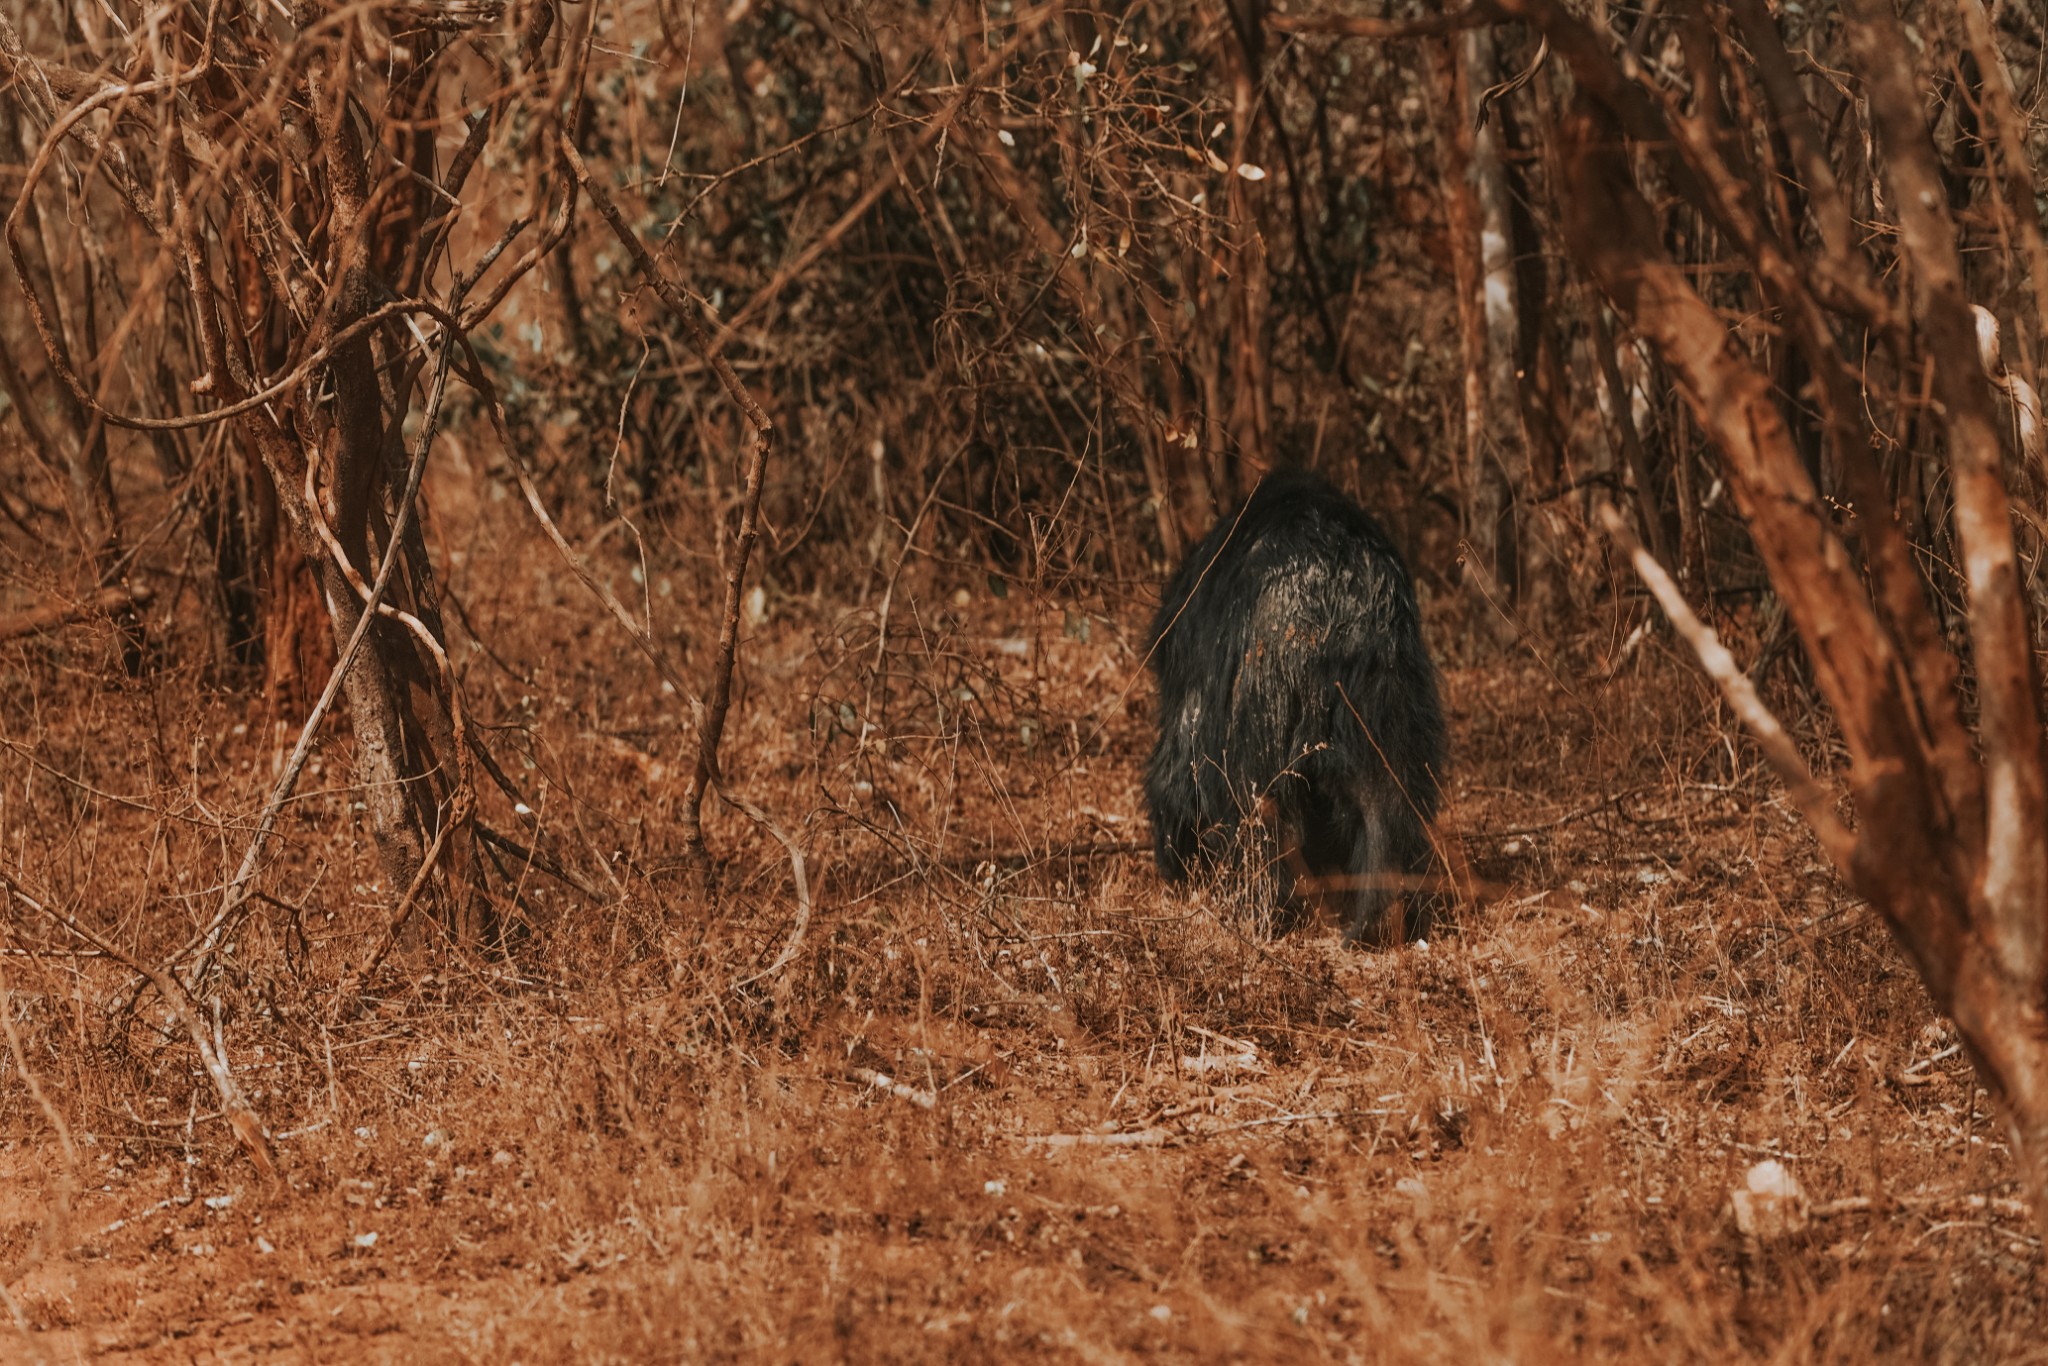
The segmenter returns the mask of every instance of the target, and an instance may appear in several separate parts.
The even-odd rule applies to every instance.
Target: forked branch
[[[1599,510],[1604,528],[1621,548],[1678,633],[1694,651],[1703,668],[1784,783],[1793,802],[1836,867],[1845,871],[1853,866],[1855,838],[1835,814],[1835,793],[1815,779],[1792,737],[1759,696],[1754,685],[1712,628],[1699,619],[1668,572],[1640,543],[1614,507],[1603,503]]]

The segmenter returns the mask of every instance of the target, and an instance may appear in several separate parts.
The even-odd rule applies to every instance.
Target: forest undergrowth
[[[13,1359],[478,1361],[1214,1358],[1371,1361],[2041,1359],[2041,1248],[2013,1187],[2004,1138],[1953,1039],[1871,909],[1843,890],[1680,646],[1655,628],[1522,643],[1476,663],[1460,645],[1482,610],[1418,555],[1453,728],[1447,835],[1463,848],[1478,892],[1427,945],[1350,952],[1327,926],[1264,943],[1208,898],[1167,893],[1152,867],[1137,774],[1150,730],[1142,587],[1015,586],[930,563],[842,577],[844,595],[754,595],[725,775],[788,839],[725,805],[707,823],[726,868],[709,903],[694,903],[674,847],[688,711],[608,628],[484,472],[459,467],[429,481],[436,524],[476,528],[466,545],[439,544],[467,704],[526,808],[493,791],[480,813],[509,882],[500,952],[464,951],[414,919],[395,936],[336,728],[301,788],[208,1027],[275,1139],[280,1175],[262,1179],[236,1144],[180,1027],[133,975],[21,912],[5,968],[12,1061],[40,1084],[0,1088],[0,1229]],[[211,915],[293,727],[249,710],[169,593],[150,609],[165,656],[132,677],[104,623],[13,643],[0,660],[0,843],[25,887],[143,958],[181,942]],[[701,584],[608,534],[600,552],[615,581],[708,636]],[[1792,670],[1764,675],[1783,716],[1811,715]],[[1771,1160],[1796,1182],[1748,1202],[1730,1197]]]

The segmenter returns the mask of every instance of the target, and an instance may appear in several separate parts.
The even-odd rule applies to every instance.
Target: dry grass
[[[1493,897],[1424,949],[1346,953],[1327,932],[1256,943],[1208,905],[1164,895],[1150,866],[1135,778],[1149,694],[1131,638],[1144,604],[988,597],[984,582],[905,577],[878,672],[873,601],[766,598],[727,765],[806,849],[817,912],[784,970],[735,990],[784,950],[794,902],[783,850],[728,810],[713,829],[732,874],[709,913],[685,910],[669,821],[687,730],[503,505],[444,474],[433,497],[479,533],[447,561],[465,627],[464,686],[538,817],[483,813],[556,852],[595,896],[528,869],[519,882],[521,940],[500,960],[413,941],[358,996],[341,988],[392,906],[351,818],[345,753],[324,753],[222,992],[219,1034],[279,1141],[286,1181],[262,1184],[216,1119],[190,1051],[149,996],[130,1017],[111,1012],[129,979],[16,912],[6,969],[25,1053],[79,1145],[75,1169],[7,1064],[0,1246],[22,1325],[0,1354],[19,1360],[452,1360],[1341,1358],[1373,1361],[2041,1359],[2040,1243],[2013,1205],[2001,1133],[1882,928],[1823,871],[1791,814],[1726,737],[1704,686],[1652,640],[1610,681],[1579,648],[1453,670],[1454,821]],[[141,680],[121,679],[109,643],[78,629],[5,655],[0,859],[139,951],[175,942],[208,913],[280,748],[270,725],[176,650]],[[1759,1242],[1731,1226],[1728,1192],[1765,1155],[1792,1169],[1815,1211],[1803,1232]],[[650,585],[658,602],[696,595],[688,563]],[[1438,604],[1438,637],[1457,637],[1456,604]]]
[[[165,1004],[0,889],[0,1360],[524,1361],[1231,1358],[1442,1362],[2045,1360],[2041,1247],[1970,1069],[1871,911],[1841,890],[1688,661],[1634,627],[1567,531],[1606,471],[1599,390],[1555,243],[1518,246],[1551,274],[1558,470],[1516,493],[1562,536],[1567,621],[1614,609],[1610,632],[1500,652],[1446,584],[1458,554],[1434,517],[1461,496],[1460,363],[1437,139],[1446,90],[1409,45],[1297,44],[1266,70],[1294,150],[1235,110],[1236,41],[1219,6],[1070,10],[983,111],[901,160],[978,58],[973,12],[940,6],[725,10],[630,1],[598,8],[589,151],[678,276],[710,299],[751,300],[872,184],[899,183],[734,346],[784,425],[725,768],[802,849],[815,907],[803,923],[785,848],[730,807],[707,811],[725,882],[708,907],[688,895],[676,824],[692,725],[526,522],[472,398],[457,394],[429,476],[428,538],[467,707],[528,809],[485,783],[479,819],[548,859],[500,850],[488,876],[513,940],[503,954],[466,952],[421,923],[364,979],[392,916],[337,718],[281,826],[256,914],[221,957],[206,1020],[277,1139],[282,1179],[255,1174]],[[1454,718],[1450,826],[1489,892],[1424,949],[1346,953],[1328,930],[1262,943],[1209,899],[1164,893],[1151,867],[1137,781],[1151,705],[1139,647],[1158,535],[1266,456],[1342,465],[1385,498],[1423,579]],[[178,479],[126,436],[109,447],[152,644],[134,676],[104,625],[0,643],[0,868],[141,960],[157,962],[212,916],[299,718],[251,710],[261,684],[230,660],[198,496],[238,467],[213,438]],[[520,440],[577,540],[697,680],[708,675],[735,435],[621,253],[583,234],[479,333]],[[0,430],[0,615],[77,596],[88,546],[64,474]],[[104,324],[169,299],[104,185],[79,198],[52,173],[41,193],[53,274],[83,300],[87,249]],[[1710,601],[1742,601],[1761,573],[1662,389],[1644,436],[1667,504],[1689,503]],[[471,261],[526,201],[528,122],[511,118],[474,184],[454,255]],[[1738,1231],[1729,1194],[1770,1157],[1806,1190],[1804,1227],[1767,1238]],[[1762,319],[1754,284],[1676,198],[1669,221],[1730,318]],[[175,315],[125,361],[182,412],[202,371]],[[1549,220],[1546,75],[1493,105],[1526,136],[1527,207]],[[1816,755],[1832,743],[1805,697],[1780,678],[1773,702]],[[1246,432],[1249,345],[1271,373],[1271,431]],[[450,158],[481,69],[452,82],[440,157]],[[1871,169],[1850,110],[1835,125],[1851,190]],[[2021,279],[1984,219],[1972,269]],[[599,481],[646,536],[587,520]],[[7,339],[54,394],[23,321]]]

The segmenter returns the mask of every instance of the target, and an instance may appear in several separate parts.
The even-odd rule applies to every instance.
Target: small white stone
[[[1765,1240],[1780,1238],[1804,1230],[1808,1220],[1808,1208],[1806,1195],[1790,1171],[1777,1159],[1766,1159],[1751,1166],[1744,1175],[1743,1182],[1730,1193],[1729,1204],[1739,1232]]]

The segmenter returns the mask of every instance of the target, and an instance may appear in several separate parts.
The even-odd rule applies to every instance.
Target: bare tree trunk
[[[1474,135],[1469,110],[1469,64],[1463,59],[1463,37],[1454,36],[1434,40],[1436,89],[1438,94],[1437,145],[1444,164],[1441,184],[1459,324],[1461,357],[1462,449],[1456,468],[1467,539],[1490,570],[1497,557],[1498,495],[1482,493],[1482,470],[1486,463],[1487,402],[1486,337],[1478,205],[1473,175]]]
[[[263,693],[272,716],[279,722],[306,715],[335,661],[336,645],[323,594],[308,561],[294,538],[278,525],[273,511],[268,530],[261,534],[263,574]],[[259,467],[255,477],[268,488],[270,475]],[[275,492],[268,494],[274,506]]]
[[[1252,201],[1252,182],[1245,178],[1251,164],[1254,128],[1261,112],[1257,89],[1262,78],[1265,0],[1231,0],[1230,7],[1239,35],[1232,85],[1231,171],[1226,180],[1226,220],[1234,237],[1233,266],[1229,274],[1231,388],[1228,412],[1229,452],[1218,479],[1224,502],[1235,502],[1271,464],[1271,342],[1267,319],[1270,269],[1259,220]],[[1274,128],[1274,137],[1284,136],[1284,129]]]
[[[1625,75],[1604,39],[1553,0],[1500,0],[1503,10],[1536,24],[1572,69],[1580,101],[1563,128],[1569,184],[1563,196],[1570,249],[1666,367],[1711,446],[1843,733],[1858,821],[1852,838],[1818,812],[1813,821],[1845,877],[1882,912],[1940,1008],[1950,1014],[1984,1084],[2008,1117],[2018,1177],[2048,1227],[2048,785],[2039,695],[1990,388],[1978,366],[1958,243],[1910,54],[1888,0],[1852,0],[1847,43],[1869,96],[1868,107],[1913,333],[1855,260],[1829,177],[1811,176],[1826,252],[1824,274],[1793,260],[1789,243],[1759,230],[1750,181],[1729,165],[1710,118],[1656,105]],[[1958,712],[1955,661],[1944,649],[1908,543],[1891,525],[1893,507],[1854,415],[1863,392],[1852,360],[1841,355],[1818,296],[1860,313],[1900,348],[1902,369],[1927,376],[1943,439],[1980,712],[1974,753]],[[1634,181],[1624,137],[1671,151],[1686,188],[1744,254],[1812,366],[1860,523],[1862,564],[1836,535],[1768,374],[1665,249],[1655,214]],[[1795,88],[1783,76],[1775,30],[1753,5],[1743,19],[1797,160],[1809,140]],[[1794,788],[1807,781],[1795,751],[1773,741],[1765,751]]]
[[[1480,100],[1500,78],[1495,34],[1489,29],[1476,27],[1458,39],[1466,103],[1457,116],[1474,121],[1468,173],[1479,230],[1479,311],[1486,353],[1479,368],[1484,381],[1484,405],[1476,463],[1467,477],[1472,503],[1468,518],[1473,548],[1482,565],[1507,596],[1506,607],[1520,600],[1520,527],[1511,491],[1527,485],[1527,457],[1519,419],[1520,403],[1515,365],[1519,329],[1510,196],[1498,119],[1481,117]],[[1488,620],[1505,625],[1500,617],[1489,613]]]
[[[458,767],[439,689],[406,630],[392,621],[377,621],[346,680],[357,769],[377,848],[395,894],[412,886],[439,821],[451,818]],[[327,464],[325,508],[288,495],[281,500],[302,545],[315,554],[338,649],[345,646],[365,611],[355,584],[376,577],[382,502],[390,485],[384,416],[388,396],[395,410],[409,397],[385,392],[371,332],[341,344],[328,365],[335,398],[317,461]],[[331,206],[328,271],[339,287],[329,327],[338,333],[364,318],[371,310],[373,270],[397,265],[418,207],[408,214],[403,195],[374,217],[369,159],[346,109],[347,92],[326,62],[317,59],[310,67],[304,94],[317,128]],[[409,565],[405,581],[414,615],[438,619],[429,566],[422,560]],[[471,930],[464,892],[451,882],[443,913],[465,938]],[[339,563],[312,522],[322,518],[349,564]],[[437,730],[443,739],[440,754],[431,742]]]
[[[1513,302],[1514,346],[1508,365],[1516,386],[1515,458],[1511,465],[1518,615],[1524,625],[1544,629],[1554,625],[1565,598],[1562,549],[1572,527],[1560,492],[1571,478],[1570,428],[1572,400],[1558,342],[1561,309],[1553,254],[1544,250],[1533,209],[1548,173],[1533,122],[1555,123],[1542,55],[1534,54],[1492,106],[1490,122],[1501,124],[1500,145],[1508,199],[1508,252],[1514,278]]]

